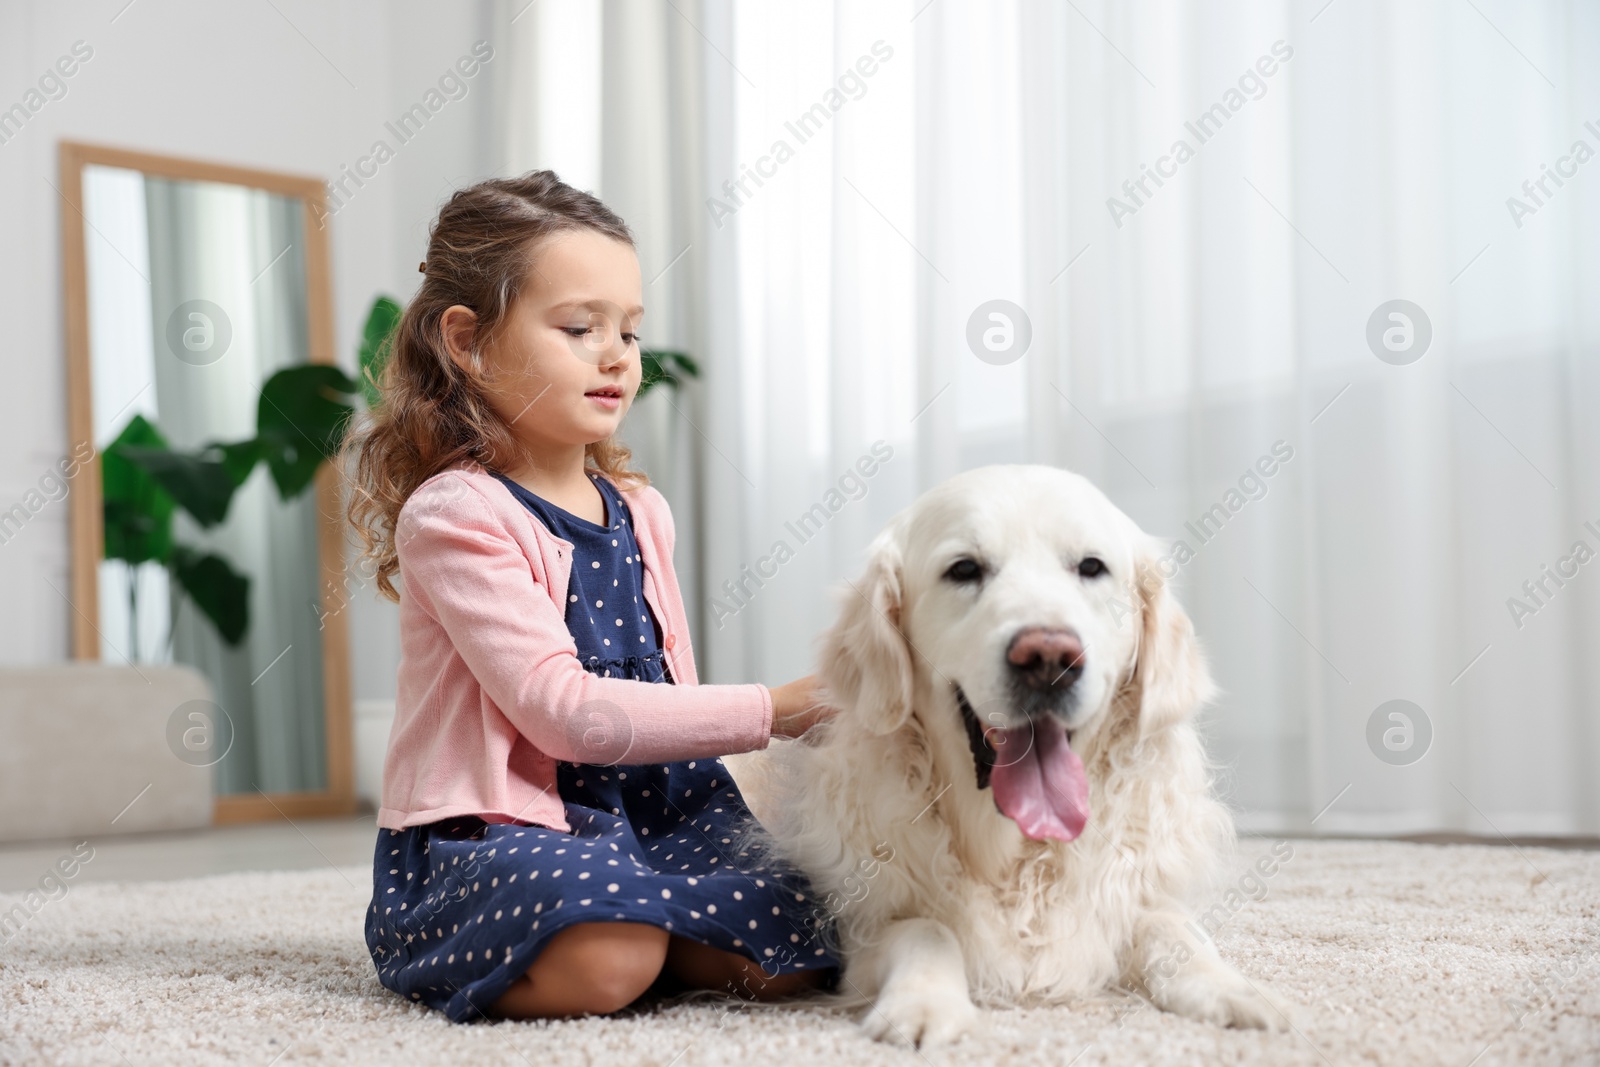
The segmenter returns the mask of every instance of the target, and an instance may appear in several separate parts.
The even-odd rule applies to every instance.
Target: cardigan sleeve
[[[529,559],[479,490],[455,472],[447,472],[420,486],[402,509],[396,532],[398,562],[406,592],[437,622],[483,692],[529,742],[554,759],[582,763],[636,763],[712,757],[766,748],[770,741],[773,709],[769,688],[758,683],[723,685],[670,685],[594,675],[581,667],[574,641],[549,589],[536,581]]]

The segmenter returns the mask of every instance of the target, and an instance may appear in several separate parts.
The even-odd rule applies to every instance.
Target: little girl
[[[543,171],[484,182],[454,194],[432,227],[422,285],[398,325],[381,385],[382,402],[348,446],[354,491],[349,511],[384,595],[399,602],[401,651],[395,719],[387,751],[366,940],[383,985],[459,1021],[614,1013],[657,985],[721,989],[763,1000],[838,982],[838,960],[823,941],[826,924],[801,873],[754,858],[738,832],[752,818],[720,755],[765,748],[772,736],[796,737],[827,715],[813,675],[785,685],[698,685],[683,602],[671,564],[675,530],[665,498],[629,465],[630,451],[614,437],[640,383],[641,276],[630,229],[600,201]]]

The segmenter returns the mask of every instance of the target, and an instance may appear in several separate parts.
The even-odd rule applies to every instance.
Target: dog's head
[[[825,638],[822,678],[837,705],[875,734],[903,729],[913,714],[938,743],[964,737],[972,757],[972,782],[954,787],[992,790],[994,806],[1032,838],[1074,839],[1089,818],[1089,786],[1079,754],[1120,708],[1136,716],[1136,736],[1146,739],[1190,716],[1212,693],[1212,684],[1188,619],[1168,588],[1159,541],[1145,534],[1084,477],[1046,466],[997,466],[968,471],[929,491],[893,520],[869,547],[866,573],[845,592],[843,611]]]

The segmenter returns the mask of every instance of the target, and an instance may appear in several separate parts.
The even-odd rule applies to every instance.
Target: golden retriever
[[[803,870],[820,899],[819,928],[840,950],[840,1000],[870,1006],[861,1023],[871,1037],[924,1048],[958,1039],[978,1021],[977,1008],[1058,1004],[1114,985],[1133,991],[1161,1008],[1215,1024],[1278,1029],[1291,1024],[1289,1003],[1225,963],[1189,920],[1215,883],[1235,836],[1230,815],[1211,795],[1211,774],[1191,717],[1215,692],[1188,618],[1168,587],[1162,548],[1083,477],[1050,466],[1010,465],[973,469],[936,486],[895,517],[870,546],[865,575],[842,590],[843,610],[823,638],[819,675],[838,716],[760,754],[760,765],[729,759],[737,779],[761,793],[760,820],[741,840]]]

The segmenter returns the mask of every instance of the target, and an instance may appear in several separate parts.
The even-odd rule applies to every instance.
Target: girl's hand
[[[814,724],[832,718],[839,710],[822,702],[822,691],[817,675],[812,674],[770,690],[773,702],[772,736],[791,738],[800,737]]]

